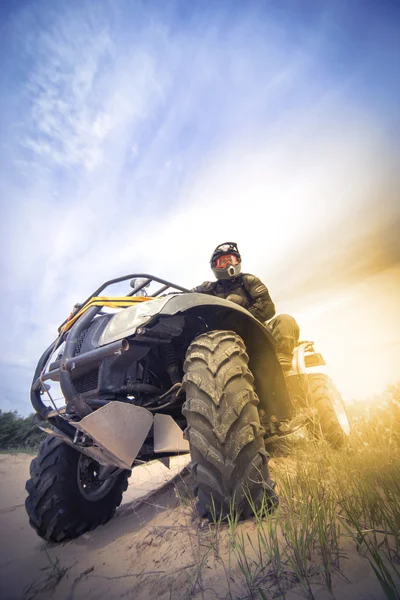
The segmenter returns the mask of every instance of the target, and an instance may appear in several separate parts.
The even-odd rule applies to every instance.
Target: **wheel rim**
[[[331,402],[337,419],[341,428],[347,437],[350,433],[350,426],[344,404],[339,394],[331,391],[330,396],[331,394]]]
[[[114,485],[115,481],[112,477],[101,481],[98,477],[99,470],[100,468],[97,462],[86,456],[81,454],[78,463],[77,474],[78,486],[82,495],[86,500],[94,502],[100,500],[106,496]]]

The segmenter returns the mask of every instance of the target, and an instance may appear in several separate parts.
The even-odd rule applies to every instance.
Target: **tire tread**
[[[25,507],[29,517],[29,521],[40,537],[48,541],[57,542],[78,537],[83,533],[109,521],[122,501],[122,495],[128,485],[129,471],[123,471],[116,479],[115,484],[104,498],[96,502],[89,502],[80,494],[77,479],[77,468],[79,457],[79,452],[53,436],[49,436],[40,444],[37,457],[32,460],[30,467],[30,478],[26,483],[27,497],[25,501]]]
[[[254,388],[254,378],[248,367],[249,360],[243,340],[234,331],[212,331],[197,337],[188,348],[184,365],[185,375],[183,385],[186,395],[186,400],[182,411],[187,420],[186,437],[189,441],[192,457],[192,473],[198,487],[198,498],[197,507],[200,515],[212,518],[229,514],[232,504],[239,513],[249,514],[249,496],[260,501],[264,493],[271,497],[270,505],[276,504],[277,500],[273,483],[269,476],[268,463],[269,458],[264,445],[264,430],[260,423],[257,405],[259,401]]]

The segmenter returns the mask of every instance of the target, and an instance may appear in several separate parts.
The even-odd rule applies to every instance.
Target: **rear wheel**
[[[340,394],[332,380],[327,375],[321,374],[308,374],[308,403],[311,408],[315,409],[315,418],[308,424],[308,429],[315,438],[325,438],[333,447],[338,448],[344,444],[350,432],[350,426],[344,402]]]
[[[270,479],[268,465],[269,457],[264,446],[264,430],[261,426],[257,406],[259,401],[254,388],[254,379],[248,367],[248,358],[243,340],[233,331],[213,331],[196,337],[186,353],[184,385],[186,400],[183,409],[187,422],[186,437],[189,441],[192,461],[192,472],[198,491],[197,508],[201,516],[213,519],[227,516],[232,508],[246,517],[252,514],[252,504],[259,508],[264,498],[270,505],[277,504],[277,497],[274,491],[275,483]]]
[[[38,455],[31,463],[30,472],[31,477],[26,484],[28,495],[25,504],[30,523],[39,535],[46,540],[56,542],[77,537],[86,531],[91,530],[111,519],[121,502],[123,493],[127,488],[130,471],[124,471],[115,477],[102,480],[98,478],[99,465],[90,458],[80,453],[54,436],[50,436],[40,445]]]

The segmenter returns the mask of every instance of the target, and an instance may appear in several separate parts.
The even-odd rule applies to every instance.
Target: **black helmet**
[[[241,257],[236,243],[231,242],[227,242],[217,246],[212,255],[210,261],[211,267],[217,279],[228,279],[236,277],[241,272]]]

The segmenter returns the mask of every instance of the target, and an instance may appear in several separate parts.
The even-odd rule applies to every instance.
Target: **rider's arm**
[[[190,290],[192,292],[207,294],[212,294],[213,284],[212,282],[205,281],[200,285]]]
[[[262,283],[260,279],[253,275],[248,274],[243,276],[243,283],[248,294],[253,299],[253,305],[248,308],[249,312],[260,321],[264,322],[272,318],[276,314],[275,306],[271,298],[267,287]]]

